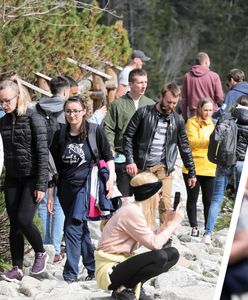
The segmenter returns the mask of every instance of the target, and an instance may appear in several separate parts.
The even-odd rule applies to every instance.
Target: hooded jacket
[[[218,74],[212,71],[208,68],[204,66],[200,65],[194,65],[189,72],[185,74],[183,83],[182,102],[182,114],[185,119],[192,116],[196,115],[197,103],[204,97],[209,96],[214,102],[214,111],[217,111],[224,97],[220,78]]]
[[[54,113],[56,116],[58,122],[64,124],[65,124],[64,109],[64,107],[65,99],[59,96],[54,96],[52,97],[44,97],[39,100],[39,104],[42,109],[49,114]]]
[[[221,115],[226,112],[230,111],[231,107],[236,104],[239,97],[243,95],[248,95],[248,82],[241,82],[236,84],[226,93],[223,104],[220,109],[220,113]]]
[[[238,161],[244,161],[247,149],[248,141],[248,107],[246,106],[238,105],[234,111],[232,112],[232,116],[236,118],[237,119],[238,133],[236,155]]]

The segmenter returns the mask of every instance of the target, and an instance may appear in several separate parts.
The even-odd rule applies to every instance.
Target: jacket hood
[[[243,125],[248,125],[248,108],[247,106],[243,106],[239,104],[232,113],[232,116],[236,118],[237,119],[237,123]]]
[[[49,112],[58,112],[63,111],[64,107],[65,100],[64,98],[57,96],[53,96],[55,97],[44,97],[39,100],[39,104],[44,111]]]
[[[50,114],[51,113],[60,113],[56,115],[56,116],[59,123],[65,123],[64,110],[64,104],[66,100],[64,98],[57,96],[53,96],[55,97],[44,97],[40,99],[38,103],[39,103],[40,106],[46,113]]]
[[[248,96],[248,82],[242,82],[238,83],[231,88],[231,90],[236,91],[238,91],[244,94],[247,94]]]
[[[197,77],[201,77],[208,73],[210,71],[209,68],[206,67],[201,65],[195,65],[190,69],[190,73],[194,76]]]

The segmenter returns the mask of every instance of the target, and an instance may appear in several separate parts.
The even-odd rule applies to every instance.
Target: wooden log
[[[47,91],[36,86],[21,79],[20,80],[21,84],[22,84],[28,88],[41,94],[49,97],[52,97],[52,95],[49,91],[48,93]]]
[[[70,63],[72,63],[79,66],[79,67],[84,69],[88,71],[93,73],[94,74],[98,75],[108,80],[111,80],[111,76],[107,74],[106,73],[89,66],[85,64],[78,62],[75,60],[70,58],[66,58],[66,60]]]
[[[90,91],[89,93],[90,97],[94,100],[100,100],[102,101],[103,96],[104,98],[104,93],[101,91]]]
[[[115,89],[108,89],[107,92],[108,92],[107,95],[107,106],[109,106],[112,101],[114,101],[117,88],[118,85],[117,74],[113,69],[108,67],[106,70],[106,73],[110,75],[112,77],[112,81],[116,82],[115,83]],[[107,85],[106,86],[107,80],[105,83],[106,87]]]
[[[107,90],[115,90],[117,87],[117,83],[113,80],[109,80],[105,81],[105,86]]]
[[[123,69],[122,67],[114,64],[111,62],[107,61],[103,63],[105,63],[105,64],[120,71],[124,70]]]
[[[36,78],[37,76],[37,81],[38,87],[42,89],[48,91],[46,92],[51,92],[50,87],[50,82],[52,79],[51,77],[47,76],[46,75],[39,72],[35,72]]]

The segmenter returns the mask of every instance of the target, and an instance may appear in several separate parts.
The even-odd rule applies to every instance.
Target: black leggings
[[[111,283],[108,288],[110,290],[114,290],[118,289],[122,285],[128,288],[133,288],[140,282],[144,282],[167,271],[176,264],[179,258],[179,253],[177,249],[173,247],[168,248],[163,248],[159,250],[154,250],[140,254],[134,256],[115,266],[110,276]]]
[[[191,227],[197,227],[197,202],[199,194],[200,188],[201,186],[202,194],[202,198],[204,213],[205,227],[207,222],[209,209],[210,207],[213,192],[214,184],[214,178],[216,177],[208,176],[201,176],[197,175],[197,180],[196,184],[194,188],[190,188],[188,185],[188,174],[183,174],[183,176],[187,192],[187,199],[186,208],[189,221]]]
[[[34,226],[33,219],[37,208],[37,204],[35,201],[34,194],[36,179],[33,177],[15,178],[11,178],[7,176],[5,180],[4,190],[5,194],[5,199],[6,207],[10,222],[10,246],[12,261],[13,266],[23,267],[24,245],[24,235],[33,248],[35,252],[44,252],[44,250],[41,235],[39,231],[35,225]]]

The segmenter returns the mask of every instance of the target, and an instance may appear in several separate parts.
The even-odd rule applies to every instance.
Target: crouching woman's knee
[[[163,272],[165,272],[175,265],[178,261],[180,256],[178,251],[177,249],[173,247],[168,247],[170,248],[162,248],[162,249],[158,251],[157,263],[159,264],[159,267],[163,269]]]

